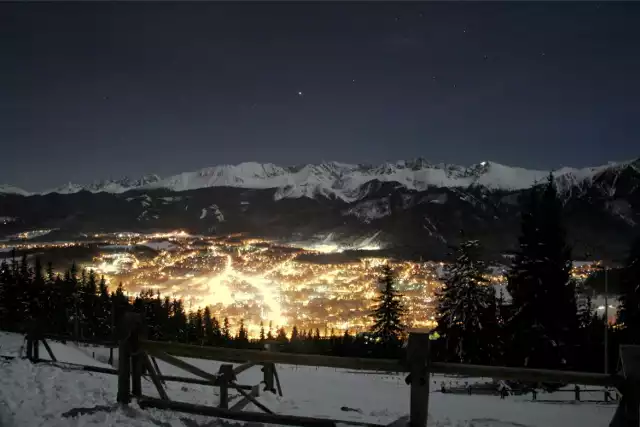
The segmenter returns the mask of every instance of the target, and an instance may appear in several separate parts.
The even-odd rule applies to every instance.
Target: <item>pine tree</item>
[[[212,324],[214,343],[215,344],[219,344],[222,342],[222,338],[223,336],[219,321],[216,317],[213,317]]]
[[[55,276],[53,268],[53,265],[50,261],[47,265],[46,272],[47,280],[49,283],[53,283],[55,280]]]
[[[622,272],[621,285],[621,292],[617,323],[623,327],[625,343],[632,344],[640,344],[640,238],[636,238],[631,247]]]
[[[580,328],[584,329],[588,329],[593,319],[594,311],[592,305],[592,299],[591,295],[587,295],[582,302],[578,307],[578,316]]]
[[[244,324],[244,319],[241,319],[236,339],[241,345],[247,343],[248,341],[248,332]]]
[[[209,307],[205,307],[203,315],[204,328],[205,342],[208,345],[214,345],[215,341],[213,325],[213,321]]]
[[[16,281],[17,285],[16,300],[15,300],[18,306],[17,315],[17,319],[22,329],[29,326],[28,325],[33,318],[33,301],[34,297],[33,293],[33,289],[31,285],[31,273],[28,266],[27,256],[24,252],[19,263],[17,268]]]
[[[47,328],[46,317],[47,304],[49,297],[47,289],[45,287],[43,268],[39,257],[36,257],[31,281],[30,285],[31,289],[32,311],[32,316],[39,324],[42,328]]]
[[[185,342],[188,338],[188,330],[187,317],[186,313],[184,309],[183,301],[174,299],[172,302],[172,313],[170,321],[171,326],[170,329],[170,335],[173,340]]]
[[[497,313],[495,289],[487,284],[487,280],[483,277],[487,270],[483,261],[479,257],[479,243],[476,239],[462,242],[455,250],[455,261],[446,268],[445,273],[444,285],[438,293],[437,321],[438,321],[437,331],[441,338],[442,351],[445,359],[461,362],[479,364],[491,362],[491,355],[497,355],[496,341],[497,335]]]
[[[264,325],[262,321],[260,323],[260,329],[259,338],[260,342],[264,342],[266,337],[265,338],[265,334]]]
[[[269,321],[269,325],[267,335],[267,340],[274,340],[274,337],[272,331],[272,321]]]
[[[284,327],[280,327],[277,332],[276,341],[284,343],[290,342],[289,341],[287,337],[286,331]]]
[[[97,295],[98,287],[94,270],[89,270],[88,277],[87,275],[86,270],[83,269],[81,283],[85,283],[83,287],[80,291],[81,304],[80,321],[83,327],[85,337],[94,337],[95,333],[98,328],[96,318]]]
[[[573,340],[578,336],[578,320],[576,303],[575,284],[571,277],[571,251],[565,240],[565,232],[562,222],[562,204],[559,199],[552,174],[542,190],[537,187],[532,188],[524,199],[521,214],[521,235],[519,239],[519,250],[515,256],[508,277],[508,290],[512,297],[513,316],[510,320],[510,327],[512,335],[512,363],[537,368],[557,368],[566,367],[569,350]]]
[[[298,340],[299,338],[299,334],[298,329],[296,325],[294,325],[291,332],[291,341],[293,342]]]
[[[390,266],[386,265],[383,267],[381,276],[379,280],[380,294],[377,300],[377,305],[371,316],[373,317],[374,323],[371,328],[371,332],[378,337],[384,346],[394,346],[398,345],[400,341],[400,337],[404,330],[404,326],[402,322],[402,317],[405,311],[401,301],[401,297],[394,288],[395,282],[395,278],[392,270]]]
[[[203,310],[199,308],[195,313],[195,332],[196,340],[201,346],[205,338],[204,321],[204,317]]]
[[[111,324],[111,302],[109,296],[108,290],[104,276],[102,276],[98,286],[98,301],[96,313],[96,318],[97,328],[96,335],[101,339],[105,339],[109,337]]]
[[[222,339],[228,344],[231,340],[230,324],[228,319],[226,316],[223,321],[222,334]]]

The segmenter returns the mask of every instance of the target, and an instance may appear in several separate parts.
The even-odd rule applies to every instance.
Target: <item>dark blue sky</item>
[[[0,3],[0,141],[0,181],[37,191],[69,181],[84,183],[95,179],[154,173],[166,175],[222,163],[251,161],[293,164],[334,160],[348,162],[378,162],[421,156],[435,162],[469,164],[487,160],[533,168],[591,165],[637,157],[640,151],[640,2],[391,3],[373,2],[279,3],[51,3]]]

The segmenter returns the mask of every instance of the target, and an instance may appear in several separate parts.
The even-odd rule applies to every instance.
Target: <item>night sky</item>
[[[375,163],[422,157],[434,162],[470,164],[486,160],[531,168],[582,167],[638,157],[640,146],[640,2],[483,3],[475,2],[449,3],[216,3],[0,3],[0,180],[35,192],[71,181],[85,184],[94,180],[155,173],[162,176],[225,163],[249,161],[295,164],[331,161]]]

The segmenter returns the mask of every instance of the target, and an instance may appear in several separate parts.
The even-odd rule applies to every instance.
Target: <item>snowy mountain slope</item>
[[[32,194],[20,188],[13,186],[5,184],[0,184],[0,194],[15,194],[24,196],[28,196]]]
[[[116,180],[107,180],[95,181],[88,185],[84,186],[72,183],[68,183],[56,188],[39,193],[39,194],[44,195],[52,193],[65,194],[73,194],[82,191],[88,191],[93,193],[104,192],[117,194],[152,184],[161,180],[157,175],[146,175],[139,179],[134,179],[127,177]]]
[[[422,191],[434,187],[455,188],[482,187],[492,190],[521,190],[543,181],[551,171],[539,171],[507,166],[492,162],[484,162],[468,167],[440,164],[430,164],[423,159],[411,161],[401,161],[374,166],[345,164],[336,162],[296,167],[283,167],[271,164],[245,163],[234,166],[224,165],[181,174],[146,185],[142,188],[165,188],[175,191],[182,191],[217,186],[225,186],[256,189],[277,188],[274,199],[323,196],[351,202],[362,198],[362,186],[373,181],[397,183],[409,190]],[[599,176],[602,172],[626,167],[633,161],[603,166],[579,169],[571,168],[563,168],[553,172],[562,190],[569,189],[576,185],[587,185]]]
[[[270,164],[245,163],[240,165],[216,167],[163,179],[149,177],[145,179],[92,184],[86,187],[68,186],[67,190],[28,197],[16,189],[0,194],[0,217],[11,219],[0,223],[0,238],[7,238],[29,230],[58,229],[46,237],[53,239],[69,239],[80,233],[131,230],[135,231],[184,229],[196,233],[230,234],[238,233],[278,240],[297,239],[302,240],[332,233],[346,240],[382,231],[380,236],[385,248],[400,247],[412,256],[437,259],[448,253],[448,245],[456,242],[462,230],[482,241],[487,252],[494,256],[516,248],[519,229],[519,197],[531,184],[545,182],[548,172],[524,170],[486,162],[468,168],[454,165],[434,165],[419,159],[373,166],[330,163],[286,168]],[[591,168],[579,169],[564,168],[556,172],[556,182],[562,194],[568,235],[577,257],[586,255],[616,259],[624,258],[630,241],[640,230],[640,160]],[[123,192],[129,184],[134,188]]]
[[[312,198],[318,196],[352,202],[360,199],[367,194],[366,186],[373,182],[394,182],[408,190],[421,191],[434,187],[457,188],[482,187],[491,190],[519,190],[527,188],[546,179],[550,171],[531,170],[503,165],[493,162],[483,162],[468,167],[446,164],[432,164],[422,159],[375,165],[359,165],[334,162],[296,166],[280,166],[269,163],[264,164],[249,162],[236,165],[221,165],[183,173],[161,179],[155,175],[148,175],[136,180],[128,178],[117,180],[98,181],[85,186],[71,183],[37,194],[73,194],[84,190],[94,193],[104,192],[117,194],[132,190],[166,189],[177,192],[213,187],[233,187],[251,189],[275,189],[274,199],[307,197]],[[560,168],[553,173],[562,191],[571,194],[576,189],[580,189],[590,185],[604,173],[624,170],[630,167],[640,170],[637,159],[629,162],[613,163],[602,166],[578,169],[574,168]],[[0,193],[30,195],[30,193],[12,186],[0,186]]]

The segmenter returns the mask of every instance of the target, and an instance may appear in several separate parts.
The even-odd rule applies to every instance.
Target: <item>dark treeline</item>
[[[557,191],[552,175],[545,185],[535,186],[524,194],[521,203],[521,231],[518,248],[513,257],[507,276],[507,292],[496,295],[495,287],[487,286],[487,267],[482,260],[480,242],[463,238],[461,244],[454,248],[454,261],[447,266],[443,288],[438,292],[437,329],[438,339],[434,341],[433,348],[437,359],[455,362],[523,367],[604,372],[605,330],[608,336],[608,372],[615,372],[619,345],[625,343],[639,343],[640,336],[640,239],[635,243],[621,274],[621,307],[616,324],[612,327],[604,319],[604,313],[593,309],[591,298],[592,290],[585,289],[571,277],[572,262],[571,249],[567,243],[562,216],[562,202]]]
[[[43,268],[38,258],[32,266],[24,254],[21,259],[14,259],[0,263],[0,329],[17,332],[27,332],[36,325],[44,333],[88,340],[117,340],[121,335],[121,320],[125,312],[136,312],[143,315],[148,339],[201,345],[224,346],[247,348],[261,348],[267,340],[279,343],[282,351],[348,356],[396,356],[400,346],[389,348],[373,340],[367,335],[354,336],[347,331],[325,330],[301,330],[294,326],[289,330],[274,327],[271,323],[262,324],[258,338],[250,340],[243,321],[233,326],[227,318],[217,319],[208,308],[187,312],[182,300],[163,297],[149,289],[132,298],[127,297],[120,285],[113,293],[108,291],[104,278],[98,278],[92,270],[79,272],[74,265],[62,275],[54,274],[52,265]]]
[[[521,200],[521,233],[518,247],[507,275],[507,293],[497,292],[487,282],[487,267],[483,261],[480,242],[463,236],[459,245],[453,248],[454,261],[446,267],[443,287],[437,293],[437,327],[432,333],[432,357],[436,360],[454,362],[602,372],[604,368],[604,337],[607,330],[609,372],[616,371],[618,346],[623,343],[640,344],[640,240],[636,241],[620,274],[621,307],[616,325],[610,327],[599,312],[593,310],[589,291],[584,289],[571,276],[571,249],[567,243],[562,218],[562,204],[551,175],[546,185],[533,187]],[[54,274],[52,266],[43,267],[38,260],[31,267],[24,257],[0,264],[0,329],[24,332],[37,324],[46,333],[97,340],[116,340],[121,336],[119,328],[123,314],[130,311],[143,314],[148,339],[204,345],[261,348],[266,340],[279,342],[281,351],[364,357],[401,357],[407,332],[401,295],[397,292],[394,272],[388,265],[382,268],[370,333],[353,335],[346,331],[324,330],[275,329],[272,324],[262,324],[258,338],[250,339],[243,322],[232,326],[227,318],[218,319],[207,309],[187,312],[182,301],[145,291],[133,298],[128,298],[120,287],[110,293],[104,280],[87,271],[78,272],[74,265],[62,275]]]

